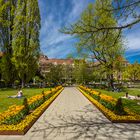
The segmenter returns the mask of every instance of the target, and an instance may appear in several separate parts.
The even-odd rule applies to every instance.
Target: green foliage
[[[46,99],[44,92],[44,89],[42,92],[44,102]]]
[[[117,101],[117,102],[114,109],[115,114],[121,115],[125,115],[128,114],[124,111],[123,102],[122,104],[122,99],[120,97]]]
[[[44,101],[44,99],[42,97],[41,99],[36,101],[37,102],[33,102],[33,103],[29,105],[29,109],[30,111],[34,110],[41,105]]]
[[[76,83],[83,84],[87,83],[92,80],[92,68],[91,68],[89,63],[84,60],[77,60],[79,59],[75,60],[74,64],[73,75],[73,76],[76,81]]]
[[[34,79],[36,83],[42,82],[42,79],[38,76],[36,76],[32,79]]]
[[[114,105],[111,103],[101,99],[100,100],[99,102],[108,109],[112,111],[114,110]]]
[[[11,117],[7,118],[3,121],[2,120],[2,124],[5,124],[10,125],[14,124],[14,125],[19,123],[26,115],[27,111],[26,113],[26,110],[23,109],[23,110],[18,113],[18,114]]]
[[[13,23],[14,15],[16,3],[17,0],[0,0],[0,33],[0,47],[2,52],[4,52],[4,56],[2,56],[1,64],[0,66],[2,78],[5,82],[7,85],[13,83],[13,82],[17,76],[16,73],[14,66],[13,66],[11,61],[12,53],[12,44],[11,46],[12,38],[12,33],[13,27],[12,29]]]
[[[65,72],[64,74],[63,67],[62,65],[50,65],[50,70],[45,76],[45,78],[49,85],[53,84],[52,85],[54,86],[60,83],[61,83],[62,77],[63,79]]]
[[[5,54],[1,59],[0,70],[1,68],[0,72],[1,71],[2,78],[5,82],[6,84],[13,83],[13,82],[17,77],[16,71],[13,65],[12,66],[11,57],[9,54]]]
[[[39,48],[39,40],[40,20],[40,16],[39,12],[38,1],[37,0],[31,1],[33,0],[0,0],[0,32],[1,30],[0,39],[0,43],[1,51],[4,52],[4,57],[3,55],[0,68],[1,70],[2,78],[7,84],[12,83],[13,83],[15,79],[19,79],[22,80],[22,83],[30,81],[35,74],[38,67],[38,58],[40,49]]]
[[[101,97],[100,98],[101,92],[99,92],[98,97],[98,99],[96,100],[100,101]]]
[[[29,113],[29,107],[28,102],[26,96],[23,101],[23,104],[25,108],[26,115],[30,114]]]
[[[78,37],[79,41],[77,44],[77,49],[79,53],[86,54],[89,56],[93,55],[93,58],[97,60],[102,67],[101,67],[106,74],[106,78],[107,78],[110,84],[108,85],[112,88],[114,88],[113,86],[114,78],[113,76],[114,70],[117,65],[116,61],[119,63],[117,60],[118,57],[122,56],[124,51],[122,38],[121,31],[117,30],[106,30],[106,28],[114,26],[117,26],[117,22],[114,16],[110,10],[111,7],[112,9],[112,0],[96,0],[94,4],[90,4],[87,8],[82,14],[79,20],[74,24],[67,28],[65,28],[61,31],[67,34],[76,35],[74,36]],[[93,75],[96,76],[96,74]]]
[[[15,86],[18,86],[20,82],[19,80],[15,80],[14,83]]]
[[[140,64],[137,62],[133,63],[135,64],[128,65],[125,69],[124,73],[123,74],[124,79],[127,79],[133,81],[140,80]]]
[[[91,98],[92,97],[96,100],[98,101],[99,100],[99,96],[94,94],[91,94]]]
[[[38,66],[37,61],[38,63],[39,51],[40,51],[39,46],[39,40],[40,20],[40,16],[39,12],[38,1],[36,0],[33,1],[29,0],[18,0],[16,9],[15,13],[13,29],[12,34],[13,38],[12,43],[13,54],[12,61],[15,67],[18,72],[18,75],[22,81],[22,86],[24,86],[24,83],[27,82],[32,79],[32,78],[35,74]]]

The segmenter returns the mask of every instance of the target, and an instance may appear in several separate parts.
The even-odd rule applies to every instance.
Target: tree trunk
[[[108,68],[109,68],[108,71],[109,71],[108,75],[109,83],[109,88],[112,90],[114,90],[114,81],[113,68],[113,64],[114,63],[110,64]]]
[[[110,74],[109,79],[109,86],[113,91],[114,89],[114,78],[113,74]]]
[[[24,78],[22,78],[22,81],[21,88],[24,88],[25,84],[24,82]]]
[[[23,74],[22,80],[22,84],[21,85],[23,89],[25,86],[26,78],[26,74]]]

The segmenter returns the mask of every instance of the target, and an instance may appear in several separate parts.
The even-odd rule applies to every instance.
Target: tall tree
[[[2,79],[4,79],[6,83],[12,83],[16,77],[16,74],[15,69],[11,61],[12,53],[12,33],[13,27],[12,29],[14,16],[15,11],[15,7],[16,7],[17,0],[0,0],[0,48],[1,50],[4,54],[1,61],[1,69]]]
[[[17,5],[17,7],[15,13],[14,23],[12,35],[13,35],[12,45],[13,53],[12,61],[15,66],[17,71],[18,71],[18,75],[20,78],[22,82],[22,87],[24,87],[25,82],[29,81],[35,73],[37,69],[37,65],[40,49],[39,44],[39,40],[40,20],[40,14],[37,0],[31,1],[33,0],[18,0]]]
[[[63,74],[64,74],[63,71],[63,66],[58,64],[59,65],[54,65],[52,64],[48,67],[50,67],[49,70],[50,71],[45,74],[45,78],[49,85],[53,84],[53,87],[55,84],[55,86],[61,83],[62,82]]]
[[[91,79],[92,77],[92,73],[90,65],[89,67],[89,63],[88,63],[84,60],[80,59],[82,60],[77,60],[79,59],[75,60],[74,65],[73,76],[76,82],[77,83],[82,84],[86,84],[88,82],[92,81]]]
[[[109,85],[113,90],[114,86],[113,81],[114,81],[114,77],[113,77],[115,61],[117,60],[117,58],[123,54],[123,50],[122,41],[121,31],[113,30],[106,30],[106,27],[111,26],[116,26],[117,22],[113,14],[112,14],[105,10],[103,9],[110,9],[112,6],[111,0],[106,0],[102,1],[100,0],[96,0],[95,5],[91,4],[88,7],[83,13],[81,16],[80,20],[78,20],[75,24],[70,26],[70,27],[62,29],[62,33],[63,32],[67,34],[74,34],[78,37],[80,41],[79,41],[77,46],[79,51],[81,52],[85,52],[89,54],[93,54],[95,59],[100,62],[100,65],[104,66],[108,79]],[[99,30],[98,32],[94,33],[93,32],[94,28],[91,26],[95,26],[98,28],[104,28],[104,30]]]
[[[127,78],[134,82],[137,80],[140,80],[140,64],[138,62],[134,62],[136,63],[130,65],[126,67],[125,74],[126,78]],[[126,76],[126,74],[127,74],[127,75]]]
[[[109,8],[111,9],[103,9],[109,12],[112,12],[115,16],[118,19],[116,20],[120,20],[123,22],[119,22],[119,25],[115,26],[109,26],[105,29],[109,29],[113,30],[111,29],[121,30],[130,28],[135,25],[140,23],[140,0],[113,0],[112,3],[112,7]]]
[[[90,31],[86,29],[87,24],[85,27],[86,28],[82,28],[85,30],[81,30],[81,33],[86,33],[87,31],[89,32],[96,33],[101,31],[102,30],[116,30],[121,31],[125,29],[128,29],[134,26],[135,25],[140,23],[140,0],[112,0],[111,2],[111,6],[107,8],[105,7],[104,6],[105,1],[104,0],[100,0],[100,8],[97,10],[100,10],[109,14],[110,14],[114,15],[117,20],[119,24],[114,25],[110,25],[109,23],[109,25],[104,27],[100,26],[96,26],[96,24],[94,25],[87,25],[93,29],[91,30]]]

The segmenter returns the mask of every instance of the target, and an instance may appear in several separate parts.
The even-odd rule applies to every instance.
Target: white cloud
[[[47,8],[51,8],[52,9],[48,12],[46,12],[46,8],[44,5],[44,3],[40,0],[41,8],[42,8],[41,11],[44,10],[45,16],[43,15],[43,21],[42,25],[40,38],[41,44],[41,50],[43,50],[48,56],[52,57],[56,57],[61,54],[62,55],[64,55],[73,49],[73,48],[74,44],[69,41],[73,38],[72,36],[63,34],[59,32],[59,29],[62,28],[62,25],[68,25],[76,21],[80,16],[80,15],[82,12],[87,6],[90,0],[70,0],[71,4],[71,8],[71,9],[66,10],[64,3],[65,1],[61,0],[61,2],[59,6],[60,10],[58,8],[56,4],[55,6],[55,2],[54,0],[53,7],[49,7],[49,5],[46,6],[48,6]],[[140,49],[140,28],[138,27],[131,30],[128,30],[125,34],[127,41],[126,47],[128,48],[128,51],[136,50]],[[131,18],[128,18],[128,20],[124,22],[127,23],[131,21]],[[124,21],[123,21],[118,22],[123,25]],[[63,11],[62,13],[59,11]],[[72,49],[68,49],[71,47]],[[68,45],[69,47],[69,48],[67,47]],[[69,8],[70,8],[70,7],[66,7]]]
[[[54,56],[52,55],[57,56],[57,54],[60,54],[60,51],[66,51],[68,50],[64,49],[65,47],[63,44],[64,41],[66,45],[69,46],[73,47],[73,43],[72,45],[70,41],[73,37],[74,36],[66,35],[64,34],[59,32],[59,28],[60,30],[64,25],[68,25],[72,23],[77,19],[78,19],[84,8],[86,8],[89,0],[72,0],[68,1],[70,2],[72,6],[66,8],[72,8],[67,11],[63,0],[61,0],[61,2],[59,6],[60,10],[56,8],[59,8],[54,4],[56,4],[55,1],[51,3],[53,3],[50,8],[51,8],[50,12],[44,15],[43,16],[43,21],[42,25],[40,38],[41,50],[45,51],[49,56],[53,57]],[[43,5],[41,3],[41,9]],[[69,42],[68,44],[65,42]],[[44,18],[45,16],[45,20]],[[63,45],[60,45],[61,44]],[[70,52],[70,49],[69,50]]]
[[[140,49],[140,29],[136,29],[138,30],[134,30],[133,32],[130,32],[126,34],[127,43],[126,47],[127,45],[128,50],[133,50]],[[132,30],[133,30],[133,29],[132,28]]]
[[[69,35],[66,35],[59,32],[60,27],[61,29],[60,25],[55,22],[56,21],[50,20],[50,21],[46,19],[46,23],[48,23],[43,25],[45,26],[41,29],[43,30],[42,33],[44,37],[41,41],[41,46],[44,47],[48,47],[52,45],[54,45],[60,42],[62,42],[68,39],[73,38]]]
[[[73,9],[72,10],[68,17],[68,22],[72,22],[76,20],[78,17],[79,19],[80,14],[84,11],[82,10],[85,9],[88,3],[88,1],[83,0],[85,1],[77,0],[72,0]]]

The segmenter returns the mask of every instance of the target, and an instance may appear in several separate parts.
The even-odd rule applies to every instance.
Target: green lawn
[[[134,95],[135,96],[140,95],[140,89],[134,88],[127,88],[129,89],[125,89],[125,91],[121,92],[116,92],[108,91],[100,89],[96,89],[94,90],[99,91],[103,93],[111,96],[115,98],[119,98],[126,95],[125,94],[127,91],[129,95]]]
[[[2,112],[8,109],[8,107],[15,104],[17,105],[21,105],[23,102],[23,98],[8,98],[8,96],[12,96],[17,94],[18,90],[12,89],[0,89],[0,112]],[[23,94],[24,96],[28,98],[30,98],[32,96],[39,94],[44,90],[45,91],[50,90],[50,88],[24,88],[23,90],[22,88]]]
[[[140,95],[140,89],[134,88],[128,88],[130,89],[125,89],[125,91],[121,92],[113,92],[100,89],[93,89],[107,95],[111,96],[115,98],[119,98],[125,96],[125,94],[127,91],[129,95],[136,95],[134,96]],[[134,112],[138,114],[140,114],[140,105],[136,104],[139,102],[140,102],[140,101],[133,100],[127,99],[123,99],[123,103],[124,107],[130,108],[129,109],[133,112]]]

